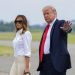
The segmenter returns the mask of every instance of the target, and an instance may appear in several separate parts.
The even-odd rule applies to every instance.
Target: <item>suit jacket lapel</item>
[[[56,24],[58,20],[56,18],[56,21],[55,21],[51,30],[50,37],[52,37],[53,32]]]
[[[52,38],[55,26],[57,25],[58,20],[56,18],[56,21],[55,21],[51,30],[50,37],[50,47],[51,49],[52,42]]]

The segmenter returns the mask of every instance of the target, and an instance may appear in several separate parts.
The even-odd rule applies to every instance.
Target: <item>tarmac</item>
[[[10,70],[13,62],[14,61],[14,57],[12,55],[10,56],[0,56],[0,75],[9,75]],[[31,61],[31,65],[30,72],[31,70],[31,75],[39,75],[39,72],[36,71],[38,66],[38,61],[39,63],[38,58],[39,58],[38,55],[39,54],[38,50],[39,42],[35,42],[31,45],[34,47],[36,47],[35,51],[33,53],[32,51]],[[67,74],[65,75],[75,75],[75,44],[69,44],[68,47],[69,52],[71,57],[72,67],[72,68],[67,70]],[[1,46],[1,42],[0,44]]]

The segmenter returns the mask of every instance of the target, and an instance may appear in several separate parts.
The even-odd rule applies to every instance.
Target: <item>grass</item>
[[[71,44],[75,44],[75,34],[69,34],[68,37],[68,43]]]
[[[32,31],[32,35],[33,41],[40,41],[42,34],[42,32],[35,32],[33,33]]]
[[[0,40],[13,40],[13,39],[15,35],[15,33],[11,32],[8,32],[4,33],[0,33]],[[43,32],[31,32],[32,34],[33,41],[40,41],[42,33]],[[75,34],[72,33],[68,35],[68,42],[71,44],[75,44]]]
[[[0,56],[4,56],[2,55],[8,56],[13,55],[13,48],[8,46],[0,46]],[[32,49],[32,52],[35,53],[36,51],[36,49]]]
[[[4,46],[0,46],[0,56],[3,55],[7,55],[8,56],[13,54],[13,50],[12,47]],[[12,40],[14,38],[15,34],[16,33],[9,32],[11,33],[0,33],[0,40]],[[35,33],[32,32],[33,41],[40,41],[42,33],[43,32],[33,32]],[[72,34],[72,33],[68,35],[68,40],[69,44],[75,44],[75,34]],[[35,52],[36,49],[32,49],[32,52]]]
[[[12,47],[4,46],[0,46],[0,56],[5,55],[9,56],[13,54],[13,52]]]
[[[16,33],[10,32],[4,32],[0,33],[0,40],[12,40],[14,38],[15,34]]]
[[[0,40],[13,40],[13,39],[15,35],[16,34],[12,32],[8,32],[4,33],[6,32],[2,33],[4,32],[0,33]],[[30,32],[32,33],[33,41],[39,41],[41,37],[42,33],[43,32]]]

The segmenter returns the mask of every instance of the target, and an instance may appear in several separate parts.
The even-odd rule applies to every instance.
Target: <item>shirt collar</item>
[[[50,25],[53,25],[56,20],[56,17],[51,24],[50,22]]]
[[[21,34],[23,29],[21,29],[17,31],[17,34]]]

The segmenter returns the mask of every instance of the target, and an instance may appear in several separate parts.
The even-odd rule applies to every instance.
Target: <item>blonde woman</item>
[[[11,69],[10,71],[10,75],[30,75],[30,64],[31,50],[31,46],[32,36],[29,30],[28,29],[28,23],[26,17],[23,15],[18,15],[15,20],[14,23],[15,23],[16,31],[16,35],[14,39],[13,38],[13,42],[14,54],[15,59]]]

